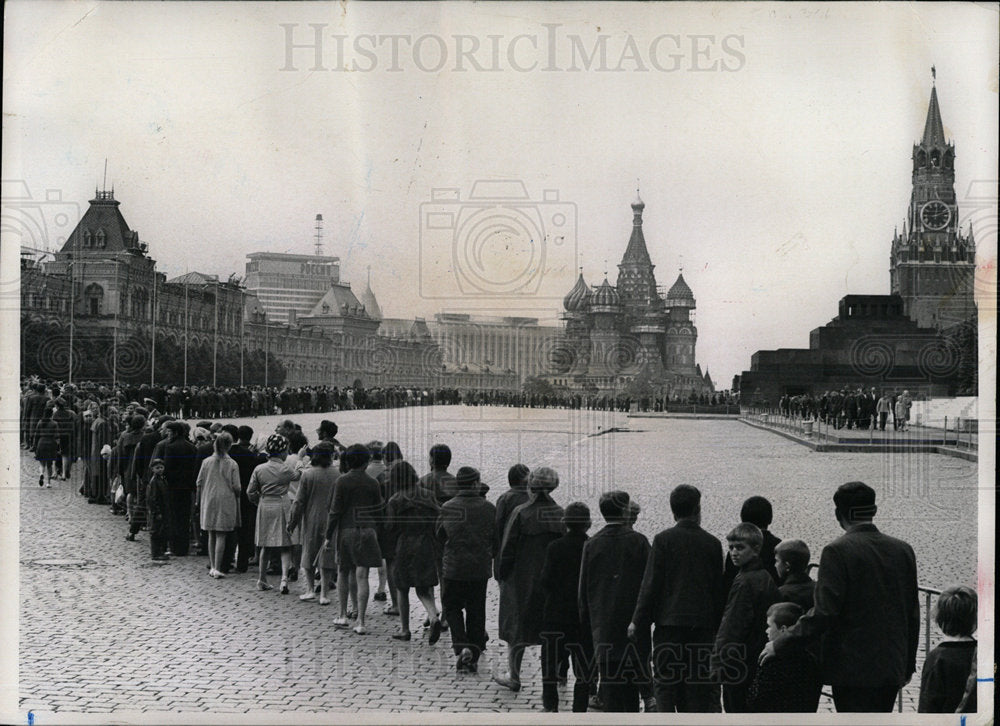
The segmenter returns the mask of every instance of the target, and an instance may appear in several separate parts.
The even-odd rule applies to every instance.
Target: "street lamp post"
[[[183,384],[186,389],[188,382],[188,340],[189,318],[188,291],[188,286],[186,281],[184,285],[185,298],[184,333],[183,371]]]
[[[216,279],[215,286],[215,300],[214,323],[213,354],[213,387],[217,386],[217,362],[218,340],[220,283]]]
[[[151,356],[150,379],[150,387],[155,386],[156,333],[156,313],[157,291],[157,277],[155,267],[153,268],[153,286],[151,308]]]
[[[245,303],[245,293],[244,288],[240,287],[241,302],[240,311],[240,387],[244,388],[244,361],[245,339],[245,318],[246,314]]]

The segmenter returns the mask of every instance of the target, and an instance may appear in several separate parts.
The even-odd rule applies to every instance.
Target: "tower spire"
[[[943,129],[943,125],[936,90],[936,84],[932,88],[923,136],[921,143],[922,146],[944,146],[946,143]]]
[[[650,266],[651,262],[646,245],[642,228],[642,216],[645,205],[639,194],[638,183],[637,179],[636,199],[630,204],[633,212],[633,229],[625,252],[622,259],[621,265],[630,263]]]

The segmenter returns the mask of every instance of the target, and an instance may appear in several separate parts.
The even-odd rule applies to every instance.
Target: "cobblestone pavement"
[[[290,596],[254,590],[254,573],[210,580],[203,557],[176,558],[163,566],[151,563],[145,531],[136,542],[125,542],[126,522],[77,495],[80,477],[40,490],[34,461],[25,452],[21,460],[20,606],[20,706],[25,712],[102,713],[183,711],[219,714],[271,710],[324,713],[334,711],[468,712],[538,711],[541,707],[538,648],[528,649],[521,693],[514,694],[491,683],[491,674],[506,655],[496,638],[497,588],[492,580],[488,592],[488,631],[493,634],[478,675],[456,675],[448,634],[432,647],[418,628],[424,613],[413,597],[414,640],[406,644],[389,639],[397,620],[381,614],[381,602],[369,609],[369,636],[334,629],[335,608],[300,602],[296,584]],[[429,443],[440,440],[453,446],[455,467],[471,463],[482,471],[493,501],[506,487],[506,469],[515,461],[555,466],[564,481],[554,496],[562,504],[581,499],[592,507],[597,531],[597,494],[614,486],[627,489],[643,507],[637,528],[649,537],[669,523],[668,491],[679,482],[690,482],[702,488],[705,529],[722,536],[737,520],[741,501],[752,493],[765,494],[775,505],[775,534],[805,539],[815,551],[839,533],[832,514],[832,491],[846,479],[871,482],[880,495],[879,527],[910,541],[916,549],[921,583],[939,588],[952,583],[976,582],[976,465],[936,455],[821,454],[734,421],[643,420],[630,422],[618,415],[547,410],[426,408],[295,416],[311,438],[320,418],[336,419],[343,442],[395,439],[421,472]],[[280,416],[250,420],[259,433],[271,431]],[[914,710],[919,673],[906,692],[906,710]],[[561,710],[569,710],[568,692],[563,690]],[[605,433],[615,427],[631,427],[631,432]]]

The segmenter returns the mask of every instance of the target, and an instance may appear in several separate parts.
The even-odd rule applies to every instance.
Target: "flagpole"
[[[244,352],[245,344],[244,340],[245,334],[245,317],[246,313],[245,306],[245,294],[242,288],[240,290],[241,298],[240,321],[240,387],[244,387]]]
[[[183,382],[185,388],[188,384],[188,338],[189,318],[188,295],[188,285],[186,280],[184,284],[185,294],[185,323],[184,328],[185,332],[184,339],[184,369]]]
[[[213,387],[217,386],[217,359],[218,337],[218,324],[220,285],[216,279],[215,288],[215,313],[214,330],[213,353]]]
[[[157,280],[155,268],[153,270],[153,288],[151,310],[151,328],[152,332],[151,349],[151,360],[150,383],[151,387],[155,386],[155,365],[156,343],[156,316]]]

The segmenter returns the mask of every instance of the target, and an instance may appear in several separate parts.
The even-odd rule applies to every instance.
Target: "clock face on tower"
[[[951,211],[949,206],[940,201],[934,200],[927,203],[921,208],[920,217],[925,227],[934,230],[940,230],[947,226],[951,218]]]

